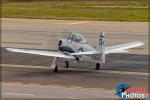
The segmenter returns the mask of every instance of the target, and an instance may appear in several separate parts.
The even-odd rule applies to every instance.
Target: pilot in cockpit
[[[81,34],[77,33],[71,33],[69,37],[69,41],[70,40],[74,42],[81,43],[86,43],[86,40]]]

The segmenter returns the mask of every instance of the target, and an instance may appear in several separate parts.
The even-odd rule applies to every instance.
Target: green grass
[[[5,18],[33,18],[52,19],[68,19],[87,20],[100,20],[105,21],[103,20],[112,21],[148,21],[148,8],[144,8],[147,7],[148,7],[148,1],[144,0],[142,2],[138,0],[134,0],[128,1],[120,0],[112,1],[114,0],[108,2],[104,1],[105,0],[99,1],[93,0],[89,1],[85,0],[82,0],[82,2],[78,0],[74,0],[68,1],[70,0],[64,1],[59,0],[55,1],[53,0],[42,2],[38,1],[34,2],[27,2],[27,0],[20,2],[21,0],[19,2],[14,0],[7,0],[2,3],[2,17]],[[95,6],[136,6],[145,7],[143,8],[105,8],[93,7]]]

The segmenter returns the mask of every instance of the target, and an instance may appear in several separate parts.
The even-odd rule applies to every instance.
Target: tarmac
[[[26,19],[22,19],[2,18],[2,38],[1,45],[2,59],[1,63],[2,79],[2,99],[6,100],[9,99],[28,99],[30,100],[35,99],[68,100],[81,100],[96,100],[111,99],[115,99],[120,98],[115,95],[116,91],[116,88],[119,83],[125,82],[131,85],[131,87],[138,87],[149,88],[149,64],[148,60],[149,56],[148,47],[148,22],[122,22],[100,21],[85,21],[63,20],[56,20]],[[118,44],[139,41],[143,42],[145,44],[143,46],[132,49],[131,48],[129,53],[117,54],[110,54],[106,55],[106,63],[102,65],[101,70],[97,71],[94,68],[96,63],[82,62],[77,63],[74,61],[70,61],[70,68],[64,68],[64,59],[59,59],[59,65],[60,67],[58,73],[54,73],[50,68],[53,58],[51,57],[46,57],[35,55],[15,53],[9,52],[5,50],[5,47],[26,48],[34,49],[51,50],[57,50],[57,46],[58,40],[67,36],[71,32],[78,32],[87,38],[88,43],[95,47],[98,45],[98,34],[101,30],[106,32],[106,46],[116,45]],[[148,99],[148,93],[144,97]]]

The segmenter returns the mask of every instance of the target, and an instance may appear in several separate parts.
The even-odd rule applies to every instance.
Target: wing
[[[126,50],[132,48],[143,45],[145,43],[143,43],[139,41],[135,42],[133,42],[119,45],[107,47],[105,49],[105,54],[114,53],[116,53],[129,52]]]
[[[70,53],[70,55],[90,55],[95,54],[99,54],[99,52],[97,51],[88,51],[84,52],[80,52],[74,53]]]
[[[46,56],[57,57],[70,59],[74,59],[75,58],[71,55],[67,55],[61,52],[45,51],[39,50],[34,50],[24,49],[10,48],[6,48],[6,50],[13,52],[25,53],[39,55]]]

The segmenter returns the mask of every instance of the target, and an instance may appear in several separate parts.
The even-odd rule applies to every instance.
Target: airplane
[[[50,57],[54,57],[53,61],[50,67],[54,72],[58,72],[58,59],[61,58],[65,59],[65,67],[68,68],[69,66],[69,61],[71,60],[75,60],[76,62],[83,61],[93,62],[96,63],[95,68],[97,70],[99,70],[102,64],[105,63],[105,56],[106,54],[115,53],[121,53],[128,52],[128,49],[143,45],[145,43],[143,43],[139,41],[122,44],[114,46],[105,47],[105,32],[103,31],[102,30],[99,34],[99,39],[98,48],[95,48],[88,44],[86,40],[81,34],[77,33],[70,33],[69,37],[62,39],[59,40],[58,47],[58,51],[54,51],[38,50],[25,49],[17,48],[7,48],[5,49],[11,52],[15,52],[31,54],[46,56]]]

